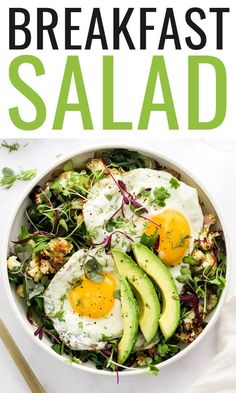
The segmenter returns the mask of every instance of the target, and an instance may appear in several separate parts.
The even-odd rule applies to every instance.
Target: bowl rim
[[[23,191],[20,195],[19,199],[9,217],[1,249],[2,259],[3,261],[7,259],[9,239],[10,233],[13,226],[15,217],[21,205],[28,196],[32,189],[36,185],[49,173],[67,161],[81,155],[95,152],[96,150],[109,149],[128,149],[140,152],[149,156],[153,156],[157,159],[166,160],[171,165],[176,167],[194,181],[207,197],[213,206],[222,225],[226,245],[227,255],[226,284],[216,308],[208,324],[196,339],[185,348],[171,358],[166,360],[161,363],[157,364],[158,370],[174,363],[182,358],[189,352],[198,345],[213,327],[218,319],[224,303],[226,299],[229,288],[232,264],[231,263],[231,251],[227,227],[223,218],[221,210],[208,190],[194,174],[194,176],[183,166],[171,158],[155,149],[147,146],[141,147],[137,144],[116,142],[93,142],[91,145],[77,149],[60,157],[60,159],[55,160],[45,169],[38,174]],[[15,314],[23,329],[40,348],[56,359],[68,365],[67,359],[53,351],[46,343],[34,337],[30,325],[26,323],[13,297],[10,283],[8,279],[7,264],[1,263],[1,273],[3,284],[3,290]],[[69,366],[94,374],[108,376],[114,376],[115,372],[107,371],[89,367],[83,364],[79,364],[72,362]],[[122,376],[132,376],[147,373],[148,368],[137,368],[137,369],[122,370]]]

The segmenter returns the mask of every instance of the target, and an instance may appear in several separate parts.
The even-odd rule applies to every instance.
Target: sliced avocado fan
[[[174,333],[179,323],[180,317],[180,301],[178,291],[174,280],[170,272],[166,266],[162,262],[158,256],[153,253],[150,249],[140,243],[132,243],[132,249],[136,260],[139,266],[150,276],[161,292],[162,300],[163,305],[161,315],[159,321],[159,325],[162,333],[166,340],[170,338]]]
[[[112,249],[112,254],[116,264],[118,271],[120,275],[126,278],[131,285],[137,299],[139,308],[139,325],[142,332],[147,342],[151,341],[157,333],[158,327],[158,321],[160,314],[160,304],[157,295],[156,291],[152,282],[145,273],[127,254],[120,250],[116,249]]]
[[[120,279],[121,303],[121,310],[124,321],[124,328],[123,335],[118,345],[118,363],[123,364],[126,360],[130,354],[136,341],[138,332],[138,307],[131,288],[128,282],[125,278],[121,276]]]

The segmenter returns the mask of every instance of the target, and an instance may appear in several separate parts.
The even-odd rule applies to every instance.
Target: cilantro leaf
[[[165,207],[166,205],[165,200],[171,196],[171,194],[163,187],[158,187],[160,188],[155,188],[153,192],[154,194],[154,199],[149,202],[150,205],[155,204],[155,203],[161,207]]]
[[[180,183],[179,182],[176,178],[172,177],[169,182],[171,186],[171,188],[172,188],[176,189],[180,187]]]

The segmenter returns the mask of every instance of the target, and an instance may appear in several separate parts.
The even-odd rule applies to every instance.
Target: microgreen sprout
[[[3,188],[7,189],[11,188],[16,181],[28,181],[35,177],[37,173],[38,172],[34,169],[35,170],[23,170],[17,173],[10,168],[6,167],[5,166],[2,170],[2,177],[0,177],[0,186],[5,187]]]
[[[115,236],[113,235],[118,233],[124,236],[129,240],[132,242],[133,242],[133,239],[128,235],[124,232],[119,230],[116,230],[111,233],[111,234],[106,237],[105,238],[102,242],[98,243],[94,243],[91,245],[95,246],[102,245],[106,246],[106,247],[108,251],[111,247],[112,241],[112,237]]]
[[[9,152],[10,153],[14,151],[18,151],[20,146],[19,143],[16,143],[10,144],[4,140],[3,140],[1,144],[1,148],[2,147],[6,148]]]

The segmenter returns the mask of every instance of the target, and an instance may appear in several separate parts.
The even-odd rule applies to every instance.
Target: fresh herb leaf
[[[72,362],[73,362],[77,364],[82,364],[82,361],[76,357],[72,357]]]
[[[113,297],[117,299],[120,299],[121,298],[121,294],[120,289],[116,289],[113,293]]]
[[[163,187],[158,187],[160,188],[155,188],[153,192],[154,196],[154,200],[153,198],[149,203],[150,205],[155,204],[156,204],[161,207],[165,207],[166,205],[165,200],[171,196],[171,194]]]
[[[6,167],[2,169],[2,177],[0,177],[0,186],[5,187],[3,188],[8,189],[12,187],[17,180],[22,181],[28,181],[32,179],[32,178],[36,176],[37,172],[36,170],[30,170],[22,171],[18,173],[16,173],[10,168]]]
[[[63,355],[64,353],[64,343],[62,342],[63,343],[58,344],[60,343],[54,343],[51,347],[54,351],[60,355]]]
[[[76,288],[76,287],[81,285],[83,281],[84,280],[80,277],[74,277],[69,283],[69,284],[72,288]]]
[[[68,231],[68,227],[67,223],[65,219],[60,219],[59,224],[59,225],[67,231]]]
[[[180,183],[176,178],[172,177],[169,182],[171,186],[171,188],[172,188],[176,189],[180,187]]]
[[[196,259],[194,257],[190,256],[185,256],[183,259],[183,263],[191,265],[196,265],[197,263]]]
[[[95,158],[100,158],[110,167],[118,168],[122,168],[127,171],[138,168],[160,168],[160,165],[154,160],[138,152],[125,149],[106,149],[108,150],[100,151],[96,152]]]
[[[146,246],[151,249],[154,248],[158,248],[157,245],[158,240],[159,236],[159,232],[157,228],[154,233],[152,235],[148,235],[144,232],[140,240],[140,243],[144,244]]]
[[[21,233],[18,237],[19,240],[24,240],[30,237],[30,234],[26,226],[21,226]]]
[[[32,280],[27,277],[25,278],[24,287],[24,293],[27,300],[28,301],[30,306],[30,300],[34,297],[39,295],[43,293],[44,289],[44,287],[42,283],[36,283]]]
[[[157,376],[159,372],[159,370],[155,365],[151,364],[149,366],[149,374],[155,376]]]
[[[37,174],[37,170],[33,169],[33,170],[31,169],[29,170],[21,171],[17,176],[17,180],[28,181],[35,177]]]
[[[19,143],[15,143],[11,144],[7,143],[4,139],[3,142],[2,141],[1,146],[7,149],[8,149],[9,153],[13,152],[14,151],[18,151],[19,147],[20,147]]]
[[[192,277],[190,269],[187,267],[182,267],[180,270],[181,275],[177,276],[176,279],[178,282],[182,283],[186,283],[190,281]]]
[[[16,174],[14,172],[11,168],[5,167],[2,169],[2,173],[4,177],[12,177]]]
[[[140,189],[140,195],[144,197],[149,197],[150,196],[151,188],[144,188],[144,187]]]
[[[103,281],[104,281],[104,275],[100,274],[102,271],[102,265],[95,259],[97,258],[91,258],[91,259],[87,261],[84,265],[84,269],[86,277],[92,281],[99,283]]]
[[[177,241],[175,245],[174,244],[172,248],[174,249],[179,248],[180,248],[185,246],[186,242],[190,237],[189,235],[187,235],[183,236],[180,240]]]
[[[17,244],[14,248],[14,252],[15,254],[22,263],[26,262],[28,260],[32,257],[32,254],[33,250],[31,245],[30,244],[20,245],[22,244]]]
[[[51,315],[51,317],[60,320],[58,321],[62,321],[64,316],[64,310],[60,310]]]
[[[105,228],[108,232],[112,232],[114,228],[116,229],[124,227],[124,224],[129,222],[128,221],[128,220],[121,216],[116,217],[118,218],[114,218],[114,217],[108,220],[105,226]]]
[[[73,171],[74,169],[73,161],[71,160],[69,160],[64,164],[63,169],[65,171]]]
[[[43,242],[39,242],[33,249],[33,252],[36,253],[43,250],[44,249],[46,249],[48,245],[48,242],[41,241]]]

